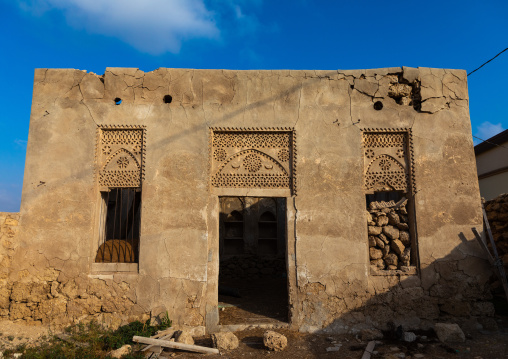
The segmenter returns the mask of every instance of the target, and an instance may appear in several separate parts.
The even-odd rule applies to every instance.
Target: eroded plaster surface
[[[2,316],[14,319],[60,323],[75,322],[94,318],[115,324],[167,311],[176,324],[214,328],[217,323],[219,194],[212,188],[210,132],[231,129],[274,131],[279,128],[291,131],[298,149],[291,174],[294,187],[268,193],[258,188],[225,189],[220,195],[286,196],[290,326],[305,331],[347,332],[369,326],[385,328],[390,320],[410,328],[429,327],[432,321],[452,314],[467,324],[477,316],[493,314],[485,296],[488,266],[473,238],[471,227],[481,228],[482,221],[469,117],[466,72],[459,70],[396,67],[383,69],[344,71],[256,71],[161,69],[146,73],[132,68],[107,68],[103,76],[72,69],[36,69],[21,211],[20,228],[2,295]],[[399,273],[372,275],[370,268],[362,131],[379,129],[412,132],[412,170],[416,184],[410,194],[414,204],[418,262],[417,274]],[[134,271],[109,271],[93,265],[98,245],[99,189],[96,151],[98,127],[144,128],[145,143],[139,264]],[[170,104],[163,100],[171,95]]]

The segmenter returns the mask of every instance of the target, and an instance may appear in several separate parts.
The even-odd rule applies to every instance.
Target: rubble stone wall
[[[506,269],[508,270],[508,194],[502,194],[485,203],[485,208],[498,253],[503,262]],[[489,247],[491,246],[489,241],[488,243]]]
[[[353,331],[366,326],[385,327],[390,320],[410,327],[428,327],[432,320],[451,315],[466,319],[493,312],[484,289],[491,271],[470,229],[481,226],[482,218],[468,109],[466,71],[400,67],[383,69],[343,71],[256,71],[161,69],[146,73],[137,69],[107,68],[103,76],[72,69],[36,69],[19,229],[7,279],[8,311],[2,314],[13,319],[61,323],[93,319],[122,320],[167,312],[175,324],[218,329],[219,229],[220,196],[284,197],[286,201],[287,254],[286,259],[291,327],[304,331]],[[410,202],[415,204],[415,246],[410,249],[418,259],[415,272],[372,275],[366,205],[366,176],[386,187],[402,186],[411,178]],[[101,188],[118,169],[114,165],[131,166],[142,161],[140,250],[138,265],[114,266],[93,262],[98,249]],[[372,170],[362,144],[363,132],[405,133],[408,139],[405,169],[398,172]],[[131,157],[98,167],[109,149],[97,140],[101,128],[142,130],[144,142],[130,148]],[[233,154],[234,146],[245,148],[248,141],[258,141],[257,147]],[[403,163],[394,152],[383,168]],[[210,139],[221,130],[226,140],[216,144]],[[140,184],[140,177],[126,177],[129,183]],[[239,183],[255,183],[254,188],[235,186]],[[235,176],[235,170],[246,172],[244,177]],[[233,146],[226,138],[237,136]],[[280,171],[272,177],[269,171]]]
[[[0,280],[0,319],[21,320],[28,322],[36,322],[56,327],[60,327],[79,322],[93,320],[115,328],[121,324],[136,320],[148,320],[149,314],[135,304],[135,294],[128,284],[120,278],[116,278],[112,275],[93,278],[83,273],[72,276],[73,271],[69,271],[64,274],[47,262],[32,275],[26,270],[18,273],[18,280],[14,281],[9,276],[15,252],[23,253],[24,249],[20,247],[18,234],[20,217],[19,213],[10,213],[0,212],[0,263],[1,267]]]

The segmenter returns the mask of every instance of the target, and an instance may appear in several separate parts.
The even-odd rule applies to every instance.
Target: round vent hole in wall
[[[122,99],[120,98],[116,98],[114,99],[115,105],[120,105],[122,103]]]
[[[374,109],[378,111],[382,109],[383,107],[383,103],[380,101],[378,101],[374,103]]]
[[[164,103],[168,104],[172,102],[172,96],[170,95],[165,95],[163,98]]]

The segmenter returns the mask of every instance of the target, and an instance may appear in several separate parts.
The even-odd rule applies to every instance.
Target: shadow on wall
[[[265,105],[267,105],[286,98],[297,92],[301,93],[302,89],[323,80],[323,77],[330,79],[337,75],[337,71],[330,71],[325,74],[320,76],[317,76],[311,80],[308,78],[302,78],[300,83],[292,86],[276,95],[267,97],[261,100],[249,104],[243,107],[224,114],[222,118],[213,121],[213,123],[206,123],[207,127],[215,126],[220,127],[221,123],[226,123],[230,120],[238,116],[247,112],[252,111]],[[167,146],[173,142],[198,131],[202,127],[202,123],[191,127],[161,140],[155,143],[154,146]],[[300,111],[299,107],[296,111]]]
[[[382,330],[388,330],[394,327],[402,326],[404,330],[431,330],[437,322],[457,323],[466,331],[498,328],[494,318],[494,309],[489,283],[492,274],[486,258],[478,256],[482,251],[478,243],[472,240],[467,240],[464,232],[458,235],[461,242],[447,255],[433,262],[421,269],[418,275],[405,276],[389,275],[370,275],[368,279],[368,293],[359,293],[354,283],[345,289],[340,295],[332,296],[326,295],[324,286],[318,283],[310,283],[298,289],[300,295],[311,291],[313,295],[303,300],[304,325],[299,329],[320,333],[357,332],[362,329],[375,328]],[[312,326],[319,320],[323,320],[329,311],[337,318],[321,329]]]
[[[476,330],[496,328],[490,285],[493,274],[480,246],[474,238],[472,233],[458,233],[459,244],[447,255],[422,266],[416,275],[403,274],[400,270],[381,270],[372,269],[365,281],[354,281],[328,292],[326,286],[318,282],[299,284],[296,290],[296,297],[288,304],[287,292],[270,292],[270,279],[275,280],[285,273],[264,264],[258,257],[257,261],[249,257],[222,256],[220,277],[232,280],[231,284],[240,289],[240,294],[249,293],[243,283],[265,283],[255,290],[252,298],[233,299],[219,296],[219,300],[240,305],[237,311],[226,309],[239,317],[233,318],[220,312],[222,324],[244,324],[257,318],[285,320],[279,313],[286,305],[296,307],[291,323],[301,331],[323,333],[354,333],[364,329],[376,328],[384,331],[401,326],[406,330],[431,330],[437,322],[457,323],[467,332]],[[251,210],[248,206],[221,208],[222,216],[234,220],[229,231],[227,221],[221,223],[223,236],[233,238],[237,241],[243,241],[245,233],[250,231],[245,219],[245,213]],[[278,285],[284,285],[288,283],[285,277]],[[233,196],[226,201],[234,202]],[[343,282],[341,277],[334,282]],[[220,238],[223,245],[226,238]]]
[[[214,119],[213,123],[209,123],[204,117],[204,121],[196,125],[192,125],[156,142],[150,143],[150,148],[158,148],[167,146],[204,129],[208,130],[209,126],[221,126],[222,123],[226,123],[231,119],[236,117],[241,114],[275,102],[298,92],[301,92],[304,87],[308,87],[320,81],[324,78],[330,79],[337,75],[337,71],[329,71],[310,80],[309,78],[302,78],[298,84],[292,86],[277,94],[249,104],[243,107],[224,114],[222,118]],[[26,187],[25,192],[30,186],[33,193],[41,191],[39,190],[58,188],[76,179],[88,179],[91,171],[87,168],[78,169],[77,167],[73,169],[73,174],[50,182],[39,181],[41,183],[23,183]],[[85,114],[91,116],[94,131],[96,130],[97,124],[88,110]],[[347,75],[342,81],[354,82],[353,76]],[[82,191],[75,191],[75,196],[82,197],[86,193]],[[20,212],[24,214],[25,210],[22,202]],[[110,125],[106,119],[103,123]],[[114,102],[111,106],[118,106]],[[67,99],[63,96],[60,100]],[[403,71],[398,68],[398,72]]]
[[[332,296],[326,293],[326,287],[319,283],[309,283],[297,288],[298,298],[294,305],[298,307],[301,318],[295,318],[303,331],[350,331],[372,326],[385,328],[390,321],[402,324],[408,329],[419,327],[430,327],[435,320],[446,320],[451,316],[457,316],[466,325],[476,318],[492,314],[492,306],[489,302],[485,284],[490,272],[486,272],[486,261],[482,258],[463,253],[481,253],[481,249],[474,243],[470,243],[464,238],[461,244],[446,256],[422,268],[420,275],[400,278],[396,276],[370,276],[362,283],[346,283],[341,287],[334,288]],[[186,137],[211,125],[218,125],[242,113],[273,102],[291,94],[295,95],[305,87],[322,80],[325,74],[309,80],[304,78],[297,84],[273,96],[269,96],[239,109],[226,113],[211,124],[204,121],[196,125],[189,124],[188,127],[150,145],[153,149],[166,145],[182,137]],[[73,174],[47,183],[25,183],[25,191],[31,192],[33,202],[40,203],[41,195],[53,195],[62,184],[73,183],[78,180],[88,183],[90,191],[94,185],[90,180],[90,169],[73,169]],[[62,196],[61,208],[66,208],[70,202],[83,203],[83,198],[89,202],[87,191],[69,191],[69,196]],[[342,81],[350,83],[350,96],[356,82],[361,80],[348,75]],[[56,222],[48,227],[48,231],[62,231],[62,225]],[[22,208],[22,213],[30,215],[28,202],[26,208]],[[65,270],[64,264],[58,264],[56,270]],[[39,244],[48,240],[40,234]],[[336,75],[338,71],[330,71],[330,77]],[[26,246],[32,246],[32,243],[21,243]],[[30,250],[37,250],[34,244]],[[88,210],[83,217],[90,215]],[[343,278],[336,278],[339,283]],[[329,318],[338,318],[333,321]]]

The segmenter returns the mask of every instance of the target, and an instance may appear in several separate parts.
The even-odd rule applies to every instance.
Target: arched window
[[[245,245],[244,240],[244,214],[243,216],[244,203],[238,198],[227,198],[222,202],[224,219],[223,224],[223,238],[224,242],[223,253],[226,255],[236,255],[243,254]]]
[[[277,218],[276,211],[274,214],[271,210],[267,210],[260,215],[258,222],[258,251],[260,255],[269,256],[276,256],[278,251],[278,237]],[[277,207],[274,207],[275,212]]]

